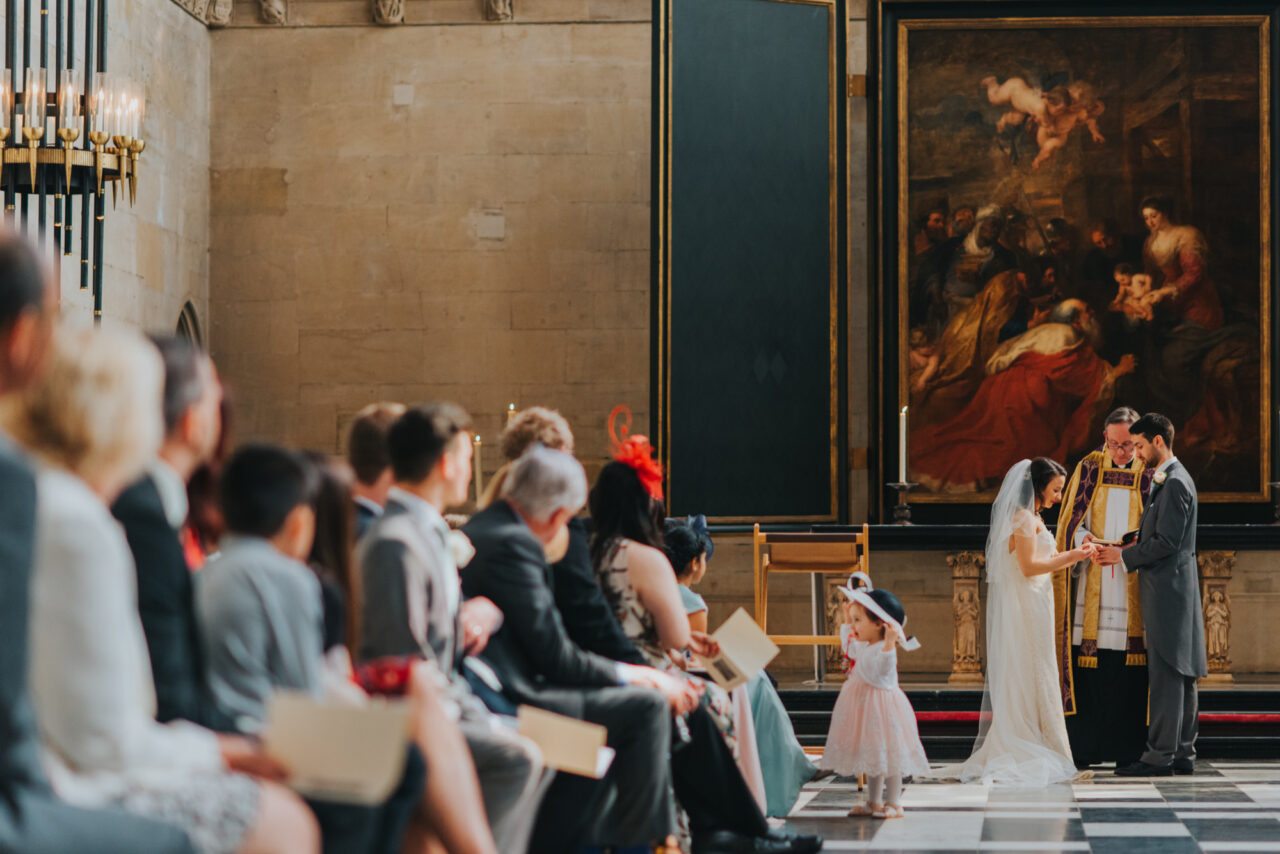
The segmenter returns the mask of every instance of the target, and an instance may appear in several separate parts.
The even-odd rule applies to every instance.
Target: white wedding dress
[[[1043,786],[1069,779],[1076,775],[1065,725],[1056,658],[1052,574],[1024,577],[1010,548],[1012,535],[1034,537],[1037,560],[1057,554],[1055,539],[1035,514],[1029,461],[1023,461],[1010,470],[994,506],[987,548],[987,671],[979,733],[972,755],[963,764],[939,769],[937,777],[1021,786]]]

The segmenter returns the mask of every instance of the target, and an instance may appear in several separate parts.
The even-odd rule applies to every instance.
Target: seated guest
[[[524,852],[546,787],[538,747],[500,722],[474,695],[462,671],[465,656],[481,650],[503,615],[486,599],[461,600],[456,551],[462,536],[452,533],[442,514],[447,508],[465,502],[471,478],[472,445],[467,414],[454,404],[436,403],[409,409],[388,429],[386,445],[395,478],[383,516],[373,523],[360,545],[358,555],[364,583],[364,631],[360,647],[363,660],[386,656],[419,655],[433,660],[451,682],[451,695],[461,708],[460,727],[472,755],[496,845],[502,852]]]
[[[386,446],[387,432],[392,424],[406,410],[403,404],[387,402],[370,404],[357,414],[351,425],[347,445],[347,460],[355,475],[355,481],[352,487],[356,512],[355,535],[357,539],[362,537],[374,520],[382,515],[388,492],[395,481]]]
[[[618,782],[619,804],[627,810],[610,818],[614,841],[632,844],[655,838],[673,826],[668,800],[646,802],[668,778],[691,819],[695,854],[748,851],[760,853],[818,851],[820,840],[771,832],[706,709],[697,703],[696,688],[661,671],[614,661],[584,650],[569,639],[551,591],[551,571],[541,546],[550,543],[586,503],[586,480],[581,465],[567,454],[535,445],[511,466],[500,499],[476,515],[463,529],[476,547],[476,556],[463,570],[464,593],[489,596],[504,612],[506,620],[487,648],[486,657],[494,663],[512,699],[605,725],[619,756],[611,773]],[[658,686],[678,713],[687,713],[689,742],[670,752],[669,767],[657,733],[637,731],[654,720],[652,706],[647,710],[616,686],[623,683]],[[627,756],[628,741],[638,735],[641,745],[660,748],[657,754]]]
[[[576,515],[567,525],[568,540],[565,553],[552,566],[554,598],[570,640],[581,648],[616,661],[639,665],[649,664],[622,630],[607,599],[597,582],[589,551],[587,521]],[[543,407],[532,407],[517,414],[503,431],[500,442],[501,451],[508,461],[491,480],[486,490],[494,489],[491,499],[495,498],[510,464],[536,443],[573,454],[574,441],[570,426],[560,413]]]
[[[208,460],[197,467],[187,479],[188,513],[186,523],[181,533],[181,540],[188,564],[193,571],[200,569],[209,555],[214,553],[225,528],[218,502],[218,485],[221,471],[230,452],[231,444],[232,403],[228,390],[223,387],[221,391],[218,420],[219,424],[218,438]]]
[[[358,650],[362,593],[354,559],[355,519],[355,504],[353,500],[353,479],[349,468],[318,452],[307,451],[302,453],[316,473],[317,479],[312,502],[315,525],[313,541],[307,560],[321,586],[323,623],[323,647],[326,657],[332,656],[335,650]],[[352,660],[349,655],[346,659],[348,666]]]
[[[572,639],[583,648],[608,658],[634,663],[645,661],[614,616],[613,609],[596,580],[584,519],[570,521],[570,543],[564,557],[552,566],[557,608]],[[502,435],[502,452],[509,458],[518,457],[536,442],[561,451],[573,451],[573,435],[566,420],[556,412],[538,406],[515,415]],[[707,631],[707,608],[704,603],[694,611],[700,611],[698,624],[691,623],[691,630]],[[778,739],[777,734],[756,731],[756,744],[770,744]],[[771,786],[767,769],[763,768],[765,800]],[[682,585],[681,598],[688,594],[701,599]],[[772,708],[762,714],[768,727]],[[791,724],[783,708],[783,718],[789,733]],[[758,708],[753,694],[750,707]]]
[[[28,391],[13,422],[15,436],[33,450],[44,465],[37,480],[35,569],[32,599],[32,690],[55,787],[65,798],[84,805],[110,805],[182,826],[200,853],[319,851],[316,823],[299,798],[281,786],[230,771],[228,766],[257,770],[280,778],[285,772],[270,759],[253,752],[243,740],[218,738],[213,732],[184,721],[157,723],[155,694],[137,602],[136,575],[125,536],[107,508],[122,488],[136,479],[161,444],[163,364],[154,347],[136,334],[102,330],[64,330],[59,334],[46,380]]]
[[[661,471],[652,457],[652,448],[643,436],[629,437],[618,449],[618,459],[604,466],[588,498],[594,529],[590,550],[598,581],[622,630],[653,666],[679,673],[686,667],[690,650],[710,659],[719,653],[705,631],[692,631],[671,565],[662,549],[662,516]],[[741,688],[732,697],[717,685],[705,682],[705,702],[759,808],[766,808],[765,786],[756,747],[749,699]]]
[[[316,520],[310,504],[318,477],[303,456],[274,446],[260,444],[243,446],[229,460],[221,478],[221,506],[228,530],[219,553],[197,576],[196,603],[201,646],[208,663],[207,679],[215,701],[243,733],[261,731],[271,695],[282,688],[324,697],[322,600],[318,580],[302,561],[310,553]],[[423,783],[418,751],[411,751],[407,772],[387,802],[378,808],[313,803],[326,834],[326,850],[397,852]]]
[[[220,406],[222,391],[211,359],[189,342],[179,338],[155,339],[165,370],[163,407],[165,434],[158,455],[141,478],[123,491],[112,506],[112,512],[124,529],[136,566],[139,609],[150,658],[157,699],[157,721],[186,720],[220,732],[234,731],[233,721],[219,710],[207,693],[195,619],[192,574],[179,536],[188,516],[187,481],[197,468],[211,460],[221,433]]]
[[[762,671],[745,686],[750,705],[767,806],[766,815],[777,817],[786,817],[795,804],[804,784],[818,772],[797,740],[788,714],[767,674]],[[708,610],[705,601],[689,588],[704,578],[714,547],[702,515],[685,520],[666,520],[663,549],[676,573],[681,598],[693,631],[706,631]]]
[[[427,776],[422,817],[411,824],[413,836],[437,839],[450,854],[489,854],[496,850],[487,821],[475,769],[460,729],[448,715],[447,684],[438,670],[432,668],[427,676],[412,681],[407,692],[414,705],[415,738],[435,773]],[[342,679],[350,679],[351,661],[348,650],[358,650],[360,641],[361,584],[353,553],[353,508],[350,473],[345,467],[319,453],[306,454],[320,475],[313,505],[317,529],[308,563],[320,580],[323,592],[324,644],[329,671],[340,665]],[[406,850],[419,851],[424,843],[413,841]]]
[[[36,723],[27,691],[28,605],[36,526],[36,478],[25,456],[0,431],[0,568],[0,670],[0,851],[45,854],[84,851],[99,854],[193,854],[191,843],[177,826],[141,818],[119,810],[88,810],[69,806],[56,798],[43,774]],[[13,235],[0,236],[0,401],[8,402],[39,377],[51,331],[55,296],[36,253]]]

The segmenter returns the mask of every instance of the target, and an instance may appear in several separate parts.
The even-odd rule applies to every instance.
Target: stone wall
[[[453,399],[470,410],[484,439],[495,440],[508,402],[556,406],[573,422],[584,459],[601,459],[607,448],[606,417],[616,403],[635,410],[637,431],[648,427],[649,31],[647,23],[482,24],[476,9],[471,25],[221,30],[214,33],[211,287],[214,293],[212,349],[235,392],[240,436],[265,436],[325,451],[336,450],[350,415],[374,399]],[[496,449],[485,455],[485,468],[497,468]]]
[[[111,0],[108,34],[108,69],[142,82],[148,99],[143,129],[148,146],[140,158],[136,206],[132,207],[122,198],[113,211],[109,198],[105,223],[104,318],[107,323],[119,322],[148,330],[174,331],[185,303],[191,303],[202,331],[208,328],[209,290],[210,37],[204,24],[168,0]],[[74,321],[90,322],[92,315],[92,296],[79,288],[78,245],[74,256],[62,259],[63,313]],[[74,223],[78,243],[78,202]]]

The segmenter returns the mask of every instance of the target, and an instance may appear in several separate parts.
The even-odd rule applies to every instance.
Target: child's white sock
[[[899,775],[888,777],[884,779],[884,803],[889,805],[900,806],[901,802],[902,782],[902,777]]]
[[[868,805],[875,804],[882,804],[882,791],[885,778],[881,776],[868,776],[867,781],[866,794],[866,802]]]

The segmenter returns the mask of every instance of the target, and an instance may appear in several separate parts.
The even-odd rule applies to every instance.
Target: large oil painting
[[[977,501],[989,494],[1016,460],[1043,454],[1070,465],[1101,443],[1102,421],[1115,406],[1166,413],[1176,426],[1175,450],[1209,501],[1263,500],[1270,466],[1270,33],[1266,17],[1185,15],[1156,18],[976,18],[899,22],[897,33],[897,234],[883,237],[896,253],[897,405],[909,404],[910,479],[920,484],[913,501]]]

